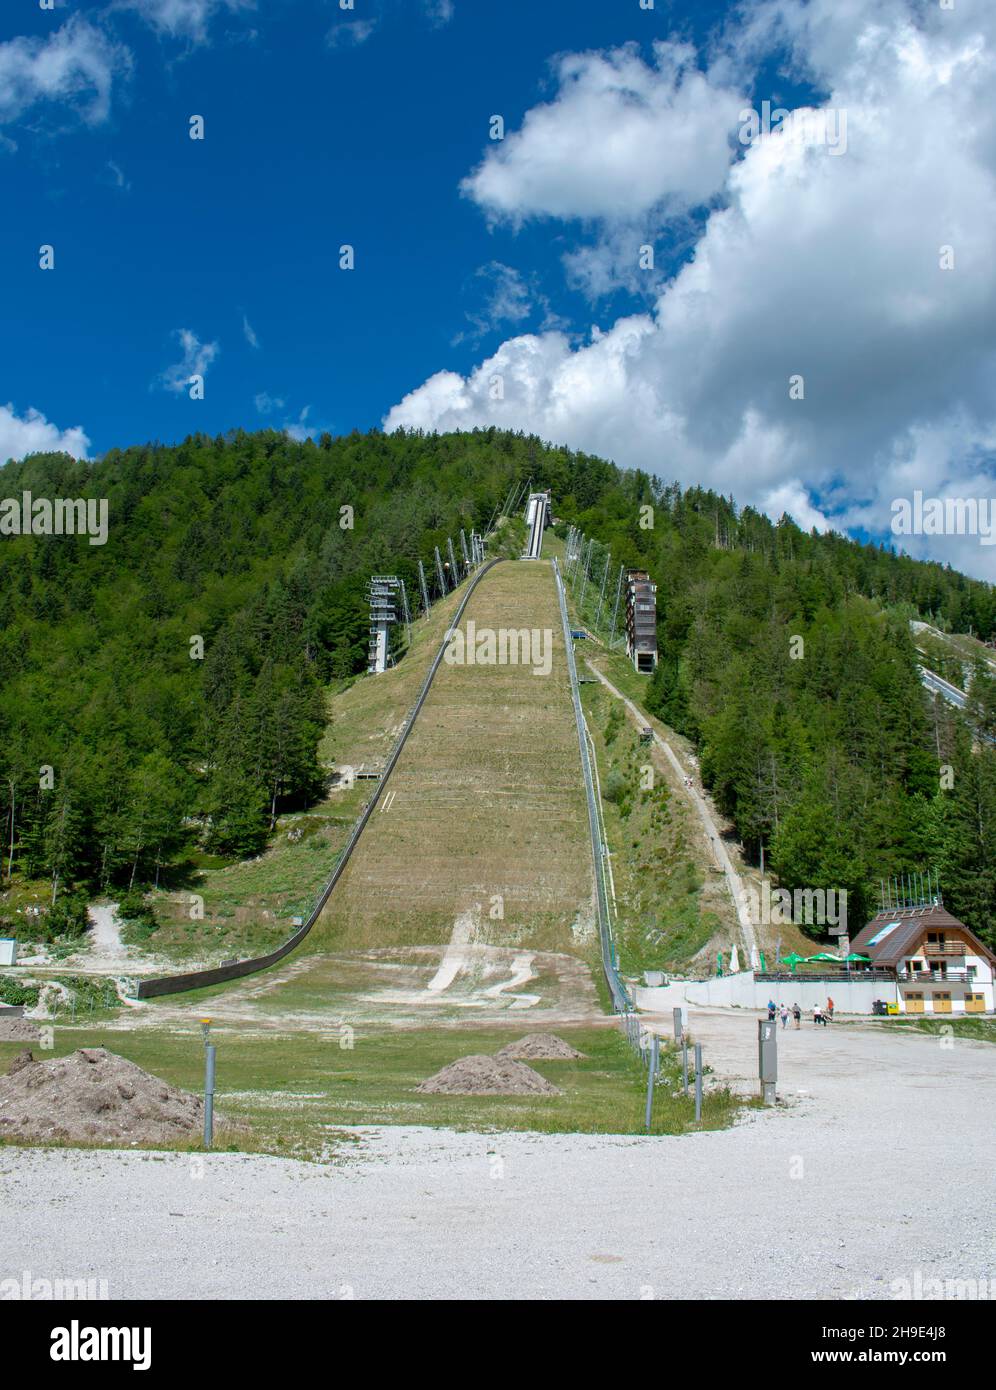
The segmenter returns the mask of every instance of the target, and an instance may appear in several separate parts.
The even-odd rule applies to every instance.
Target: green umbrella
[[[788,956],[781,958],[780,963],[788,964],[794,974],[799,962],[807,960],[806,958],[795,952],[791,952]]]
[[[805,958],[806,962],[820,962],[825,961],[840,962],[841,957],[828,952],[820,952]]]

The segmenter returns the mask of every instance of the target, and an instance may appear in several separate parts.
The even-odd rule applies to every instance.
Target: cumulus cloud
[[[654,62],[645,64],[634,44],[610,51],[563,55],[556,65],[558,89],[555,99],[528,111],[520,128],[494,144],[477,168],[461,183],[461,190],[492,217],[516,221],[535,216],[620,220],[640,217],[661,204],[673,212],[708,201],[724,185],[730,160],[730,136],[744,99],[719,76],[698,69],[691,45],[660,41],[653,46]]]
[[[202,343],[195,333],[187,329],[177,329],[173,335],[180,343],[183,354],[180,361],[166,368],[158,379],[158,384],[164,389],[178,393],[186,390],[190,383],[190,378],[195,375],[205,376],[209,368],[220,352],[220,348],[217,342]]]
[[[78,459],[85,459],[91,442],[80,425],[62,431],[35,408],[29,408],[23,417],[16,415],[13,402],[0,407],[0,463],[19,460],[30,454],[40,452],[65,452]]]
[[[788,509],[804,524],[842,524],[888,533],[891,499],[915,484],[938,492],[966,477],[995,494],[996,264],[990,250],[996,215],[996,13],[991,9],[926,10],[908,0],[773,0],[754,9],[748,30],[726,36],[724,63],[758,61],[777,41],[827,94],[815,107],[847,113],[847,151],[834,155],[814,119],[758,137],[726,171],[722,197],[702,224],[692,255],[660,290],[648,310],[591,330],[579,344],[556,331],[512,337],[466,376],[440,371],[391,410],[384,425],[444,430],[490,424],[519,428],[670,477],[702,482],[772,512]],[[560,140],[560,122],[549,123],[549,145],[526,116],[530,156],[491,154],[472,177],[472,191],[485,208],[596,216],[603,194],[571,191],[602,182],[603,154]],[[616,126],[621,164],[639,161],[644,121],[621,109]],[[568,167],[545,196],[532,171],[552,166],[554,156]],[[977,548],[961,562],[996,579],[992,555]],[[567,71],[600,70],[588,54]],[[653,187],[629,200],[633,211],[653,195]],[[791,379],[802,378],[802,399],[793,398]],[[610,136],[597,126],[593,136],[610,145]],[[665,93],[676,85],[662,66]]]
[[[98,125],[108,118],[114,81],[130,72],[132,61],[130,51],[88,21],[73,15],[56,31],[45,38],[18,37],[0,44],[0,122],[15,121],[37,104],[46,101],[61,101],[70,104],[88,124]]]
[[[276,397],[264,391],[256,394],[254,401],[256,409],[260,414],[268,414],[283,410],[286,403],[283,398]]]

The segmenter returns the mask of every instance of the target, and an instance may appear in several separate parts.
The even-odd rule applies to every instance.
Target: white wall
[[[15,939],[0,939],[0,966],[13,965],[16,961],[16,950],[17,944]]]
[[[755,981],[753,972],[748,971],[701,981],[673,981],[668,987],[660,989],[640,987],[634,989],[635,1002],[640,1009],[665,1012],[684,1001],[694,1005],[735,1006],[753,1009],[765,1009],[769,999],[792,1006],[797,1001],[805,1012],[810,1012],[815,1005],[823,1006],[829,996],[834,999],[835,1011],[844,1014],[872,1014],[872,1002],[877,998],[893,1004],[897,1002],[896,984],[892,981],[861,981],[858,977],[833,983],[807,982],[803,976],[781,982]]]

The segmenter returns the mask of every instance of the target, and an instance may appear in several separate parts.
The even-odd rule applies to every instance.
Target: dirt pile
[[[103,1142],[124,1141],[144,1143],[168,1142],[195,1137],[203,1122],[203,1102],[197,1097],[170,1086],[129,1061],[100,1048],[80,1049],[66,1057],[37,1061],[26,1051],[18,1055],[7,1074],[0,1078],[0,1137],[22,1139]]]
[[[498,1059],[537,1060],[576,1060],[584,1058],[584,1054],[575,1049],[560,1037],[546,1033],[531,1033],[518,1040],[503,1047],[495,1054]]]
[[[425,1094],[469,1095],[534,1095],[551,1096],[563,1093],[526,1064],[511,1059],[477,1054],[458,1059],[416,1087],[417,1092]]]
[[[38,1026],[34,1023],[22,1017],[9,1016],[0,1016],[0,1042],[38,1042],[41,1036]]]

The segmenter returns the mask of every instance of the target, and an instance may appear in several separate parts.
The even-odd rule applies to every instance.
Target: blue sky
[[[339,432],[378,425],[390,406],[442,365],[465,371],[496,336],[484,328],[496,286],[495,260],[542,286],[555,314],[584,328],[587,311],[557,273],[562,236],[551,226],[494,230],[458,187],[488,144],[489,116],[500,111],[511,127],[544,90],[548,60],[566,46],[600,47],[661,34],[669,25],[663,11],[559,0],[454,4],[451,18],[419,0],[358,0],[350,13],[332,0],[277,0],[242,12],[209,14],[202,42],[187,29],[160,33],[139,14],[84,3],[64,5],[51,14],[22,4],[8,33],[45,39],[72,15],[90,18],[132,54],[130,74],[115,83],[108,119],[90,124],[73,110],[88,102],[37,102],[3,129],[18,147],[0,155],[8,215],[0,221],[0,287],[8,328],[1,394],[20,410],[32,406],[62,425],[82,424],[96,451],[155,438],[171,441],[189,432],[298,422]],[[207,371],[203,402],[156,384],[164,370],[184,359],[178,329],[219,348]],[[38,271],[38,246],[55,247],[55,271]],[[339,271],[339,246],[355,246],[356,270]],[[205,140],[189,139],[190,115],[205,116]],[[350,28],[377,25],[360,44]]]
[[[95,457],[110,447],[238,426],[341,432],[380,424],[449,429],[496,423],[726,492],[769,512],[862,535],[886,536],[897,497],[991,497],[996,491],[996,262],[992,245],[996,214],[996,10],[965,0],[773,0],[735,4],[621,0],[354,0],[199,0],[18,0],[0,19],[0,286],[6,330],[0,364],[0,457],[56,445]],[[995,578],[994,549],[977,536],[906,537],[904,547]],[[744,132],[743,116],[767,101],[794,114],[780,129]],[[204,400],[190,400],[186,381],[195,370],[205,376]],[[341,244],[355,247],[356,269],[338,269]],[[55,270],[38,269],[40,246],[54,246]],[[205,117],[205,140],[188,139],[193,114]],[[505,119],[505,140],[488,139],[493,114]]]

